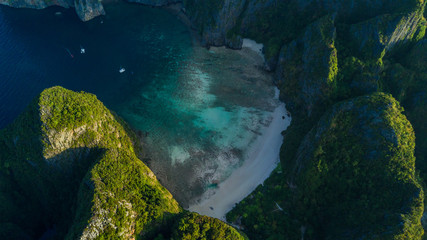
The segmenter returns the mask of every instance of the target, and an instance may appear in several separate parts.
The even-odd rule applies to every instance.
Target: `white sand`
[[[263,55],[262,51],[264,47],[262,43],[257,43],[256,41],[249,39],[245,38],[243,39],[242,48],[248,48],[256,52],[264,59],[264,55]]]
[[[273,119],[269,126],[262,129],[262,135],[257,138],[255,142],[251,145],[246,158],[242,166],[236,170],[223,182],[221,182],[213,195],[207,192],[203,195],[200,202],[190,206],[188,210],[196,212],[200,214],[209,216],[225,220],[225,214],[233,208],[235,204],[241,201],[253,191],[258,185],[263,183],[269,176],[276,166],[279,161],[279,155],[280,149],[283,139],[281,132],[287,128],[290,124],[291,118],[287,116],[287,112],[283,103],[281,103],[272,114]],[[285,115],[285,119],[281,118]]]

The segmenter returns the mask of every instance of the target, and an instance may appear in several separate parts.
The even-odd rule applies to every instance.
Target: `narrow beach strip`
[[[287,116],[287,112],[284,103],[280,103],[272,114],[272,122],[262,130],[262,135],[259,136],[251,146],[245,159],[242,166],[237,169],[224,181],[219,184],[214,194],[207,193],[203,194],[200,201],[190,206],[188,210],[196,212],[200,214],[218,218],[225,221],[225,214],[229,211],[239,202],[251,193],[257,186],[265,181],[278,164],[280,149],[284,137],[280,134],[290,125],[291,117]]]

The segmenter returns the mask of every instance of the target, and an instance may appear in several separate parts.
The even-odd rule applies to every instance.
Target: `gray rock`
[[[74,0],[74,6],[77,14],[82,21],[88,21],[96,17],[101,15],[105,15],[105,12],[102,4],[100,0]]]
[[[290,110],[298,109],[303,114],[307,116],[311,115],[313,110],[324,104],[334,87],[334,83],[337,72],[337,53],[334,44],[336,33],[336,29],[334,25],[334,20],[330,15],[320,19],[307,27],[303,35],[290,43],[282,47],[279,57],[276,72],[276,76],[277,82],[281,90],[281,97],[289,104]]]
[[[162,6],[170,4],[182,2],[182,0],[128,0],[126,1],[131,2],[143,4],[153,6]]]
[[[30,0],[12,0],[14,1],[6,0],[0,0],[0,4],[6,5],[11,7],[20,8],[29,8],[42,9],[51,6],[59,6],[67,8],[75,6],[73,0],[51,0],[53,1],[45,0],[40,0],[36,1]]]
[[[361,58],[366,60],[371,59],[378,59],[383,57],[388,52],[393,50],[394,48],[411,40],[418,28],[418,24],[422,19],[422,11],[417,11],[406,14],[394,15],[382,15],[358,24],[351,25],[349,32],[354,46],[354,52],[359,52]]]
[[[103,7],[101,1],[97,0],[40,0],[36,1],[26,0],[18,0],[14,1],[4,0],[0,0],[0,4],[6,5],[17,8],[29,8],[42,9],[51,6],[58,6],[66,8],[74,7],[79,18],[83,21],[87,21],[101,15],[106,15]]]

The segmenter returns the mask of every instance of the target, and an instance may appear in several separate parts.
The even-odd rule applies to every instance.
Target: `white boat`
[[[80,53],[83,54],[85,54],[85,49],[81,46],[80,45],[81,50],[80,48]]]
[[[121,73],[125,72],[125,68],[121,67],[119,70],[119,73]]]

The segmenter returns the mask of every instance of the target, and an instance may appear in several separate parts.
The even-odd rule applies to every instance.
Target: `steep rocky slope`
[[[421,239],[423,232],[421,224],[424,195],[419,179],[415,172],[415,159],[414,155],[415,139],[413,130],[410,123],[402,113],[402,109],[397,101],[390,96],[382,93],[377,93],[337,103],[328,110],[314,127],[304,138],[299,147],[291,165],[283,166],[290,169],[290,173],[284,176],[282,170],[275,172],[270,180],[241,203],[228,215],[228,219],[234,221],[239,219],[251,238],[264,239],[273,236],[277,239],[317,239]]]
[[[407,109],[404,113],[414,126],[416,138],[415,154],[421,178],[426,178],[427,170],[425,159],[426,133],[423,116],[426,111],[425,71],[427,51],[424,37],[426,28],[425,11],[426,3],[422,0],[337,0],[295,0],[285,1],[263,0],[183,0],[184,11],[201,37],[202,43],[206,45],[225,45],[232,48],[239,49],[245,36],[265,44],[266,70],[275,71],[277,83],[281,91],[281,97],[287,104],[293,115],[293,123],[285,133],[285,142],[281,154],[282,168],[273,174],[272,178],[238,206],[232,216],[233,220],[240,219],[247,232],[256,239],[279,238],[300,239],[302,234],[307,239],[352,239],[356,237],[368,239],[419,239],[422,234],[419,221],[422,211],[422,191],[414,174],[413,134],[396,101],[382,93],[359,98],[355,97],[382,91],[390,93]],[[9,189],[3,199],[15,199],[3,208],[13,209],[23,215],[8,216],[14,221],[3,225],[5,229],[31,229],[32,224],[24,219],[41,218],[38,214],[30,213],[27,209],[40,207],[38,202],[21,208],[14,205],[26,200],[17,193],[11,193]],[[49,1],[20,2],[2,0],[7,4],[19,7],[57,5],[68,7],[74,6],[72,2]],[[140,3],[158,6],[172,1],[141,1]],[[4,190],[16,180],[3,175]],[[345,188],[355,189],[357,194],[342,190]],[[388,230],[381,233],[375,226],[380,226]],[[399,194],[395,197],[386,198],[391,192]],[[358,223],[350,228],[348,222]],[[393,183],[386,187],[379,183]],[[22,222],[19,226],[11,223]],[[342,159],[344,164],[335,161]],[[84,150],[78,150],[78,155]]]
[[[79,18],[83,21],[87,21],[97,16],[102,15],[106,15],[101,1],[95,0],[36,0],[38,1],[30,0],[0,0],[0,4],[8,5],[9,6],[19,8],[29,8],[42,9],[51,6],[60,6],[66,8],[74,7]]]
[[[427,126],[424,117],[427,113],[427,43],[427,39],[423,39],[416,44],[408,53],[404,58],[397,58],[391,59],[385,63],[384,77],[381,81],[385,89],[393,94],[402,104],[405,108],[407,117],[411,122],[414,128],[416,137],[416,145],[417,167],[421,172],[421,176],[425,178],[427,171]]]
[[[414,155],[415,139],[411,124],[402,113],[402,109],[397,101],[390,96],[380,93],[356,98],[333,106],[302,141],[295,159],[295,164],[289,180],[291,185],[295,185],[301,195],[301,199],[308,222],[314,227],[319,235],[329,239],[358,239],[362,236],[366,239],[420,239],[423,233],[420,220],[423,212],[423,191],[415,173],[415,159]]]
[[[394,156],[380,151],[383,141],[379,138],[365,139],[370,136],[368,129],[373,133],[379,131],[370,127],[380,124],[368,120],[361,110],[370,108],[370,101],[354,97],[381,91],[391,93],[406,109],[404,113],[413,124],[416,137],[415,155],[417,159],[416,165],[422,179],[426,177],[425,148],[425,124],[422,118],[425,108],[425,61],[426,51],[424,38],[427,23],[424,17],[425,1],[402,1],[398,4],[393,1],[336,1],[332,3],[327,1],[306,1],[307,5],[295,5],[307,9],[314,7],[308,16],[305,11],[296,11],[291,18],[299,23],[290,28],[284,21],[278,21],[283,27],[276,26],[269,16],[258,15],[257,31],[267,36],[279,36],[284,44],[276,58],[277,44],[258,36],[266,45],[267,63],[270,69],[276,69],[276,79],[281,91],[281,96],[293,114],[293,124],[284,132],[285,139],[281,154],[282,167],[277,170],[267,182],[236,207],[228,219],[233,221],[239,219],[250,237],[261,239],[269,237],[291,239],[299,239],[302,235],[309,239],[420,239],[422,235],[420,220],[423,210],[419,180],[413,177],[412,188],[403,185],[393,190],[378,186],[370,190],[375,184],[368,186],[361,185],[368,179],[357,180],[360,175],[352,171],[361,166],[359,159],[370,159],[374,156]],[[396,145],[389,145],[389,150],[398,151],[393,158],[402,165],[410,164],[410,174],[414,177],[413,135],[405,150]],[[398,194],[396,201],[407,205],[395,205],[394,209],[407,209],[406,213],[378,215],[383,211],[374,207],[387,206],[384,202],[388,190]],[[337,109],[349,104],[345,112],[360,114],[347,119],[335,118]],[[387,170],[383,164],[378,164],[375,175],[363,175],[379,181],[377,174]],[[298,165],[304,159],[311,165],[299,174],[295,174]],[[373,156],[357,156],[357,151],[365,152],[370,149]],[[399,132],[388,133],[381,126],[384,137],[391,137]],[[267,29],[282,29],[279,33],[269,35]],[[360,183],[353,192],[342,189],[353,189],[350,185],[355,182]],[[378,107],[375,111],[380,116],[388,111]],[[395,186],[392,179],[384,179],[383,185],[388,184]],[[333,25],[320,23],[325,22],[326,16],[330,16]],[[345,157],[349,164],[333,162]],[[385,101],[377,98],[378,102],[398,104],[393,100]],[[401,110],[393,110],[393,114],[402,118]],[[372,228],[357,224],[362,222],[371,223]],[[375,230],[373,226],[381,226],[388,231]],[[334,76],[332,84],[328,85],[328,76]],[[330,131],[331,126],[343,132]],[[343,100],[348,100],[341,105],[333,105]],[[402,135],[412,135],[412,129]],[[282,14],[271,11],[274,17]],[[390,226],[404,226],[399,230]],[[370,172],[370,167],[359,172]],[[325,121],[325,112],[331,122]],[[384,172],[384,176],[397,174]],[[284,7],[279,8],[290,9],[292,5]],[[331,58],[333,51],[337,58]],[[356,136],[357,131],[364,135]],[[395,119],[401,123],[406,121]],[[325,148],[329,149],[325,155]],[[352,7],[347,6],[352,2]]]
[[[356,24],[380,16],[385,16],[397,14],[405,15],[407,23],[402,23],[396,28],[401,41],[412,35],[404,32],[411,32],[421,17],[419,14],[425,1],[419,0],[408,0],[404,1],[382,0],[374,1],[370,0],[356,1],[345,0],[333,1],[322,1],[318,0],[308,1],[299,0],[283,1],[268,0],[264,1],[248,0],[184,0],[184,5],[190,18],[199,31],[205,44],[210,45],[227,45],[233,48],[239,48],[242,43],[238,40],[244,37],[249,37],[265,44],[268,59],[277,54],[282,46],[296,37],[302,32],[305,27],[314,21],[328,14],[333,15],[339,23]],[[388,31],[394,31],[389,26]]]
[[[33,239],[49,232],[53,232],[56,239],[129,239],[136,236],[155,235],[163,225],[179,221],[181,209],[170,193],[161,185],[148,167],[136,157],[131,131],[92,94],[73,92],[59,87],[55,87],[44,91],[31,103],[26,112],[19,117],[13,124],[0,132],[0,184],[0,196],[2,203],[0,210],[1,219],[0,236],[4,239],[14,235],[19,239]],[[221,222],[215,230],[220,232],[229,231],[234,235],[229,239],[244,239],[235,230]]]
[[[290,43],[282,47],[280,53],[276,71],[276,80],[281,91],[281,98],[285,100],[290,111],[298,110],[308,116],[312,115],[312,111],[318,111],[322,109],[328,99],[335,89],[336,83],[335,84],[338,68],[337,51],[335,47],[336,33],[336,29],[334,25],[334,19],[328,15],[310,24],[301,36]]]
[[[102,1],[98,0],[0,0],[0,4],[6,5],[17,8],[29,8],[42,9],[51,6],[58,6],[66,8],[70,8],[71,7],[75,8],[76,13],[82,21],[88,21],[98,16],[106,14],[103,5]],[[173,3],[181,2],[181,0],[129,0],[129,2],[133,2],[153,6],[162,6],[167,5]]]

